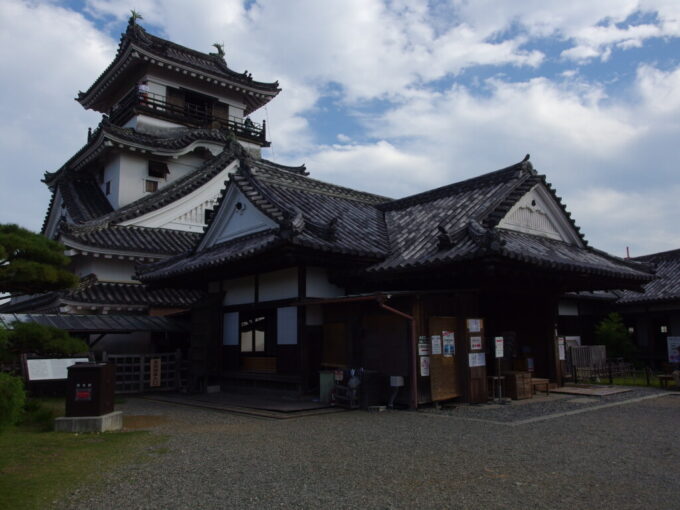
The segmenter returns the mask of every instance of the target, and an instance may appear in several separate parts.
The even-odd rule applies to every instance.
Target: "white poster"
[[[504,339],[502,336],[499,336],[495,337],[495,357],[498,358],[503,358],[504,354]]]
[[[455,355],[455,335],[453,331],[442,331],[443,341],[443,351],[445,357],[451,357]]]
[[[430,353],[430,347],[429,343],[419,343],[418,346],[418,355],[421,356],[428,356]]]
[[[481,350],[482,348],[482,338],[479,336],[473,336],[475,337],[470,337],[470,350]]]
[[[32,381],[41,380],[58,380],[67,379],[67,368],[72,365],[78,362],[88,362],[89,358],[62,358],[58,359],[31,359],[27,360],[28,375],[28,379]]]
[[[420,359],[420,375],[425,377],[430,375],[430,360],[429,356],[422,356]]]
[[[433,335],[431,338],[431,354],[434,355],[441,355],[442,353],[442,337],[439,335]]]
[[[670,336],[667,339],[668,355],[668,359],[670,363],[680,363],[680,337]]]
[[[471,368],[485,366],[485,353],[469,353],[469,367]]]
[[[559,337],[558,342],[559,360],[563,361],[566,360],[566,355],[565,340],[564,338],[560,338]]]
[[[481,331],[481,320],[479,319],[467,319],[467,327],[470,333],[476,333]]]

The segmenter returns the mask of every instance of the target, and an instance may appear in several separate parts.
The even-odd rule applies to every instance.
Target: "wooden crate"
[[[512,371],[503,373],[505,377],[505,385],[506,383],[505,395],[515,400],[532,398],[532,390],[531,373],[522,371]]]

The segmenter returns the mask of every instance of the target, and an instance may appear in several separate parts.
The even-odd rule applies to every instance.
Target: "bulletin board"
[[[430,385],[432,402],[442,401],[462,396],[459,372],[457,368],[456,329],[456,317],[436,317],[429,317],[429,336],[431,349],[430,360]],[[452,346],[451,339],[452,333],[454,337]]]

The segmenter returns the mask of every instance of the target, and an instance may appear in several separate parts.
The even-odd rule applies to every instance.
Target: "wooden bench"
[[[659,378],[660,386],[663,388],[667,388],[668,386],[669,381],[673,381],[674,379],[672,375],[666,374],[662,374],[657,376],[658,380]]]
[[[551,394],[550,393],[550,380],[546,378],[533,378],[532,376],[531,382],[534,394],[535,393],[536,393],[538,387],[543,386],[547,395]]]

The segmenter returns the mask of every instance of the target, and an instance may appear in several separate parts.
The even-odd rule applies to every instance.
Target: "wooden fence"
[[[141,354],[110,354],[103,352],[101,361],[115,364],[116,369],[115,384],[115,392],[118,394],[137,393],[155,391],[176,391],[186,387],[187,382],[188,366],[187,361],[182,359],[181,351],[167,353]]]

